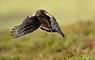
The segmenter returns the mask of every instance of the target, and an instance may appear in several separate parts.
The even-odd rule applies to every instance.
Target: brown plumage
[[[21,24],[17,26],[12,29],[12,36],[15,38],[17,38],[32,32],[39,28],[40,26],[40,30],[41,29],[48,32],[56,32],[60,34],[64,37],[64,34],[61,30],[55,18],[50,14],[44,10],[41,9],[41,10],[36,11],[35,15],[31,16],[27,16]]]

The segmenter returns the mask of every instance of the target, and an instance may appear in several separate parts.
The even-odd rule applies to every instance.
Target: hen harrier
[[[61,30],[58,23],[57,22],[54,16],[53,16],[46,11],[41,9],[41,10],[36,11],[36,13],[35,14],[31,16],[27,16],[24,20],[20,25],[16,26],[12,29],[12,36],[15,38],[17,38],[32,32],[39,28],[45,31],[50,32],[56,32],[62,35],[62,37],[65,37],[63,32]]]

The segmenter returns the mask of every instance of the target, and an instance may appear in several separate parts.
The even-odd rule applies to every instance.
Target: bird
[[[18,38],[25,35],[29,33],[31,33],[39,28],[44,31],[49,32],[55,32],[59,33],[62,37],[66,37],[65,36],[60,27],[54,16],[50,14],[45,10],[41,9],[40,9],[35,12],[36,13],[31,16],[26,16],[23,21],[20,25],[16,26],[13,28],[12,27],[11,33],[13,37],[14,38]]]

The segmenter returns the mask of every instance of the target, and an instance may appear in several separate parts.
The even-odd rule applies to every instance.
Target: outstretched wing
[[[12,30],[12,34],[14,38],[16,38],[20,37],[24,35],[32,32],[38,28],[39,28],[39,27],[41,24],[37,17],[33,16],[27,16],[22,23],[23,24],[18,25],[20,26],[15,26]]]
[[[52,30],[52,32],[56,32],[60,34],[64,37],[65,37],[64,34],[60,28],[60,27],[55,18],[55,17],[50,14],[46,12],[46,15],[50,17],[51,24]]]
[[[59,25],[56,20],[53,16],[50,16],[50,18],[52,29],[60,34],[64,37],[65,37],[63,32],[61,30]]]

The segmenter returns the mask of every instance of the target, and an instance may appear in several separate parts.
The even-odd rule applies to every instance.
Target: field
[[[82,28],[71,28],[76,26],[74,25],[70,26],[66,26],[66,28],[64,25],[64,30],[66,37],[67,38],[62,38],[61,36],[56,33],[48,33],[38,30],[34,32],[33,33],[23,37],[17,39],[13,39],[10,35],[10,30],[7,30],[0,32],[0,60],[94,60],[95,58],[95,30],[94,30],[95,28],[87,30]],[[95,27],[95,25],[93,26]],[[43,34],[40,34],[41,33]]]
[[[9,0],[0,0],[0,20],[0,60],[95,60],[95,5],[94,0],[88,1],[90,0],[74,0],[72,1],[68,0],[56,1],[52,0],[50,3],[50,0],[46,1],[42,0],[41,1],[31,0],[26,1],[20,0],[13,0],[15,1]],[[66,37],[64,38],[57,33],[48,33],[39,29],[35,31],[32,33],[26,35],[20,38],[16,39],[14,39],[11,35],[11,29],[16,25],[18,25],[24,20],[22,19],[28,15],[31,15],[37,10],[41,8],[45,9],[55,16],[60,26]]]

